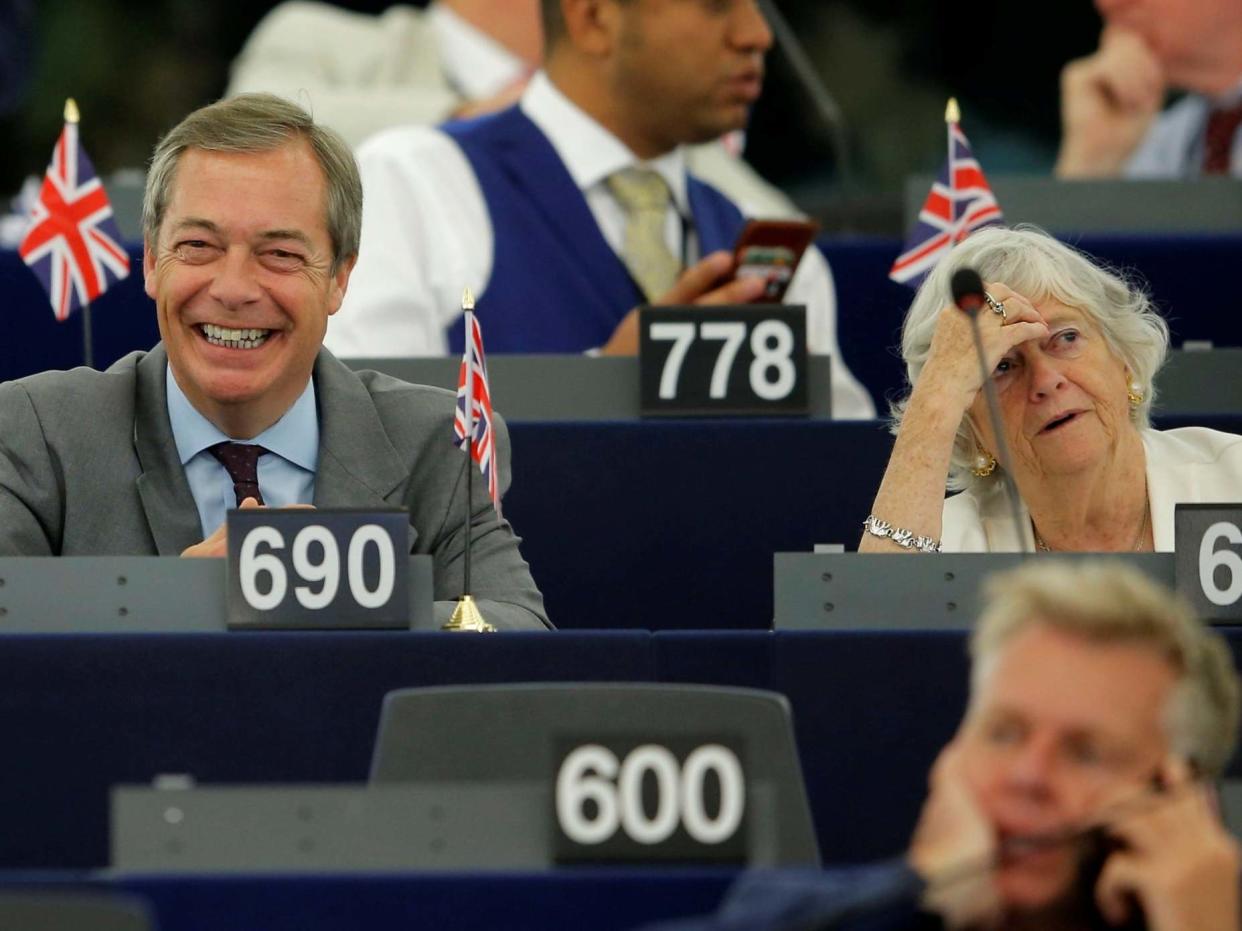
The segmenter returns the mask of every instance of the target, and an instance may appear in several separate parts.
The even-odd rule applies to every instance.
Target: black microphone
[[[1023,553],[1033,552],[1029,542],[1021,514],[1020,499],[1013,479],[1008,446],[1004,434],[996,392],[984,351],[979,327],[978,312],[986,300],[983,282],[978,272],[972,268],[962,267],[953,274],[950,284],[953,303],[970,317],[974,344],[982,378],[982,388],[985,398],[990,426],[997,443],[996,456],[1002,471],[1001,477],[1005,487],[1016,537]]]
[[[973,268],[963,267],[953,274],[950,285],[952,297],[955,305],[960,309],[969,314],[974,315],[984,302],[984,289],[982,280],[979,274]]]

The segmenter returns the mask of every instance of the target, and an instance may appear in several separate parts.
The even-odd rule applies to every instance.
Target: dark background
[[[1049,171],[1058,135],[1057,76],[1063,63],[1094,48],[1100,24],[1089,0],[1050,0],[1038,5],[958,0],[779,0],[776,4],[800,36],[826,85],[838,100],[848,123],[853,170],[846,194],[895,198],[907,173],[935,171],[944,155],[943,108],[950,93],[962,101],[963,127],[988,173]],[[0,197],[15,193],[26,176],[43,174],[61,124],[64,98],[75,96],[82,111],[81,138],[101,175],[144,165],[157,138],[193,108],[219,97],[226,86],[229,64],[260,17],[275,4],[269,0],[0,0],[0,163]],[[748,154],[759,170],[813,210],[843,193],[834,166],[831,139],[777,51],[769,60],[770,81],[752,121]],[[348,0],[338,5],[375,13],[388,5],[384,0]]]

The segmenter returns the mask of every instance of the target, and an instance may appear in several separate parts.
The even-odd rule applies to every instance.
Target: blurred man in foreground
[[[959,731],[937,760],[930,779],[930,792],[906,859],[843,873],[756,873],[742,879],[713,921],[677,924],[679,931],[848,928],[1088,929],[1122,927],[1169,931],[1235,931],[1239,926],[1239,851],[1217,816],[1209,781],[1220,776],[1233,750],[1238,724],[1239,680],[1226,644],[1156,585],[1120,563],[1079,565],[1038,562],[995,577],[988,586],[986,606],[972,641],[971,699]]]
[[[411,552],[432,554],[437,611],[446,618],[460,589],[465,515],[463,456],[451,443],[455,397],[448,391],[404,383],[373,372],[353,373],[321,347],[328,319],[340,307],[357,254],[362,192],[353,156],[338,135],[315,124],[301,108],[270,95],[246,95],[192,112],[160,142],[153,157],[144,204],[144,274],[147,293],[155,300],[161,340],[152,351],[131,353],[103,373],[87,369],[43,373],[0,386],[0,553],[8,555],[224,555],[226,510],[239,506],[409,508]],[[545,627],[542,604],[510,526],[499,518],[479,481],[471,504],[475,593],[491,605],[483,610],[497,627]],[[500,488],[508,486],[507,434],[500,430]]]
[[[1216,174],[1242,177],[1242,3],[1237,0],[1095,0],[1105,24],[1097,52],[1067,65],[1062,74],[1062,113],[1063,137],[1055,173],[1062,178],[1116,177],[1157,178],[1187,178]],[[1170,89],[1188,92],[1183,98],[1162,113],[1161,108]]]

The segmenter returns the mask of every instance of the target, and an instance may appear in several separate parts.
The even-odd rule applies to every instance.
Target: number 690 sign
[[[288,510],[250,509],[228,512],[227,610],[229,627],[341,628],[407,627],[409,623],[408,564],[408,519],[404,511],[369,512],[307,509]]]
[[[640,372],[642,413],[659,415],[738,414],[805,414],[808,408],[806,326],[805,308],[776,305],[749,305],[740,307],[651,307],[640,310]]]
[[[1175,578],[1177,591],[1188,599],[1198,615],[1206,620],[1221,621],[1242,621],[1242,506],[1226,504],[1178,504],[1175,510]]]

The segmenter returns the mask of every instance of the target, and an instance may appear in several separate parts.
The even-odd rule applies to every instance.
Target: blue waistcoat
[[[629,309],[646,302],[624,265],[605,240],[584,197],[548,139],[517,105],[497,114],[473,120],[447,124],[441,128],[458,144],[472,166],[488,208],[493,230],[493,265],[490,279],[475,308],[489,352],[572,353],[603,345]],[[731,248],[745,222],[740,211],[716,189],[688,176],[688,197],[701,254]],[[451,352],[461,353],[465,337],[461,316],[446,331]]]

